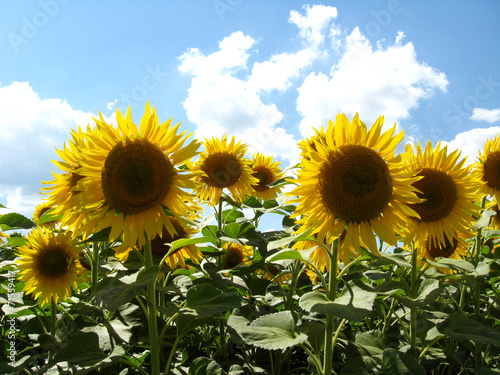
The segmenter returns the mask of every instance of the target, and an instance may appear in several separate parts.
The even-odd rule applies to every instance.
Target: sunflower
[[[369,131],[356,115],[351,123],[343,113],[336,117],[335,125],[330,119],[325,135],[325,143],[317,141],[305,145],[305,154],[308,158],[302,158],[302,167],[295,182],[299,185],[289,195],[296,196],[294,202],[299,204],[292,217],[301,217],[297,222],[302,225],[296,233],[301,233],[313,226],[312,234],[316,234],[319,242],[330,243],[345,231],[344,250],[351,246],[357,251],[360,247],[360,239],[373,253],[379,253],[375,234],[384,242],[395,245],[398,239],[397,235],[406,227],[406,215],[417,215],[407,204],[420,202],[412,185],[417,179],[412,177],[405,171],[401,156],[394,157],[395,146],[404,138],[403,132],[393,137],[396,125],[382,134],[383,117],[379,117]]]
[[[152,253],[164,257],[170,250],[170,244],[174,241],[181,239],[188,238],[198,232],[195,228],[187,226],[187,225],[184,221],[180,222],[174,217],[169,216],[168,218],[175,229],[176,234],[172,235],[164,227],[162,234],[157,236],[151,240]],[[185,261],[185,259],[189,259],[194,263],[198,264],[202,256],[202,255],[198,248],[193,244],[182,247],[165,259],[165,263],[173,270],[179,268],[187,268]],[[129,253],[128,251],[115,255],[122,261],[126,261]]]
[[[19,258],[15,261],[19,265],[20,273],[20,280],[26,283],[23,290],[29,294],[34,294],[34,299],[40,299],[42,304],[53,302],[63,301],[71,295],[71,286],[78,288],[77,283],[81,281],[79,277],[81,270],[79,263],[79,257],[80,251],[77,246],[76,239],[73,240],[71,232],[62,232],[56,233],[48,228],[40,227],[29,234],[27,244],[18,248],[18,252]]]
[[[248,147],[240,142],[236,143],[233,136],[228,144],[226,135],[224,135],[221,140],[214,138],[210,140],[206,139],[204,143],[205,151],[201,153],[199,159],[192,169],[199,183],[195,190],[202,202],[207,202],[213,206],[217,205],[224,189],[228,190],[236,201],[240,201],[244,200],[246,196],[252,194],[252,190],[251,185],[259,185],[259,180],[252,176],[252,172],[244,156]]]
[[[265,156],[260,153],[256,153],[253,157],[251,164],[252,176],[258,180],[257,184],[251,186],[253,190],[253,194],[256,198],[264,201],[276,198],[281,192],[281,186],[270,187],[269,185],[279,180],[284,177],[284,172],[279,167],[280,163],[273,161],[273,156]]]
[[[2,231],[0,227],[0,245],[6,244],[5,243],[3,239],[4,238],[9,238],[9,236]]]
[[[281,285],[283,285],[291,279],[291,274],[288,272],[284,272],[274,265],[270,263],[265,263],[265,269],[261,269],[256,272],[256,274],[261,276],[264,279],[272,281],[275,281]]]
[[[238,244],[231,242],[227,242],[223,245],[223,249],[226,251],[226,255],[224,257],[223,269],[231,269],[241,265],[248,265],[251,261],[252,256],[253,258],[253,251],[252,247]]]
[[[181,221],[180,216],[190,216],[190,210],[197,207],[192,201],[192,195],[184,189],[194,189],[195,184],[186,170],[178,168],[197,154],[199,142],[193,141],[184,147],[184,143],[190,135],[184,136],[185,132],[177,134],[180,124],[171,127],[171,119],[159,125],[156,110],[151,108],[148,101],[139,127],[133,123],[129,107],[125,118],[118,109],[115,117],[118,124],[117,129],[105,122],[101,115],[99,120],[95,119],[96,126],[93,132],[85,134],[90,146],[80,150],[78,175],[80,176],[73,190],[79,192],[73,196],[77,211],[85,214],[82,233],[85,237],[94,232],[110,227],[109,242],[119,240],[123,243],[114,250],[120,253],[136,245],[143,247],[146,242],[162,234],[164,227],[173,237],[175,229],[167,214],[167,210]]]
[[[439,257],[453,259],[464,259],[469,253],[469,245],[466,240],[474,235],[470,232],[455,232],[451,240],[446,235],[444,244],[433,240],[428,236],[422,244],[416,240],[415,246],[420,259],[425,258],[433,261]],[[449,274],[454,273],[450,268],[438,267],[441,272]]]
[[[297,143],[298,146],[301,151],[300,157],[303,159],[310,160],[308,154],[308,149],[312,148],[312,149],[317,152],[316,143],[320,143],[326,146],[326,136],[323,125],[320,130],[314,129],[315,133],[314,135],[308,138],[304,138]]]
[[[39,204],[35,209],[33,216],[33,220],[37,225],[41,225],[54,228],[53,227],[60,221],[58,219],[45,222],[42,224],[40,224],[40,220],[43,214],[54,208],[54,207],[46,202],[43,203]]]
[[[85,133],[80,127],[76,130],[71,130],[71,138],[68,142],[68,147],[65,143],[63,150],[55,149],[62,160],[51,160],[63,173],[57,173],[53,172],[54,180],[41,182],[47,185],[53,185],[42,188],[42,194],[48,195],[46,204],[52,207],[52,213],[56,215],[63,215],[59,220],[62,227],[66,227],[78,235],[84,227],[83,226],[86,216],[85,214],[76,210],[74,198],[79,192],[75,187],[77,183],[82,177],[79,173],[81,167],[80,162],[82,150],[89,147],[86,135],[95,131],[88,126]]]
[[[493,141],[487,140],[484,150],[484,155],[479,151],[479,162],[476,163],[475,173],[480,186],[480,191],[486,195],[495,196],[496,201],[499,201],[500,195],[500,135],[497,135]]]
[[[419,243],[424,243],[428,237],[435,242],[432,246],[443,246],[452,242],[456,236],[455,232],[467,233],[470,228],[475,217],[479,217],[479,207],[475,204],[479,199],[475,192],[477,185],[476,180],[470,172],[472,166],[464,166],[466,159],[459,160],[460,152],[456,150],[447,155],[447,147],[441,148],[440,141],[434,150],[429,140],[423,152],[420,143],[416,147],[416,155],[410,145],[406,146],[405,158],[413,175],[420,179],[412,184],[419,190],[418,196],[425,201],[410,206],[418,213],[420,218],[410,218],[409,225],[410,240],[414,235]]]

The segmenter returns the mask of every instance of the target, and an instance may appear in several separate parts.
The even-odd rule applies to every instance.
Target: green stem
[[[412,245],[412,258],[411,281],[411,288],[410,292],[411,296],[410,296],[414,301],[417,297],[418,289],[418,280],[417,275],[418,269],[417,267],[418,253]],[[417,315],[417,310],[413,302],[410,308],[410,345],[416,354],[416,337]]]
[[[123,364],[134,368],[139,371],[142,375],[148,375],[148,373],[139,366],[136,364],[123,358],[120,358],[119,360],[118,358],[118,362]]]
[[[157,315],[155,286],[156,284],[156,277],[147,286],[148,323],[150,340],[151,368],[151,375],[160,375],[160,349],[158,339]],[[148,240],[144,247],[144,264],[146,269],[153,266],[153,261],[151,244]]]
[[[333,241],[331,248],[331,252],[329,252],[330,263],[329,278],[328,284],[325,288],[327,292],[327,297],[329,301],[334,301],[336,298],[336,292],[338,280],[337,277],[339,240],[338,238]],[[324,375],[331,375],[333,358],[333,344],[334,316],[328,313],[326,317],[325,340],[325,349],[323,367],[323,371]]]
[[[314,363],[316,367],[316,369],[319,375],[324,375],[322,368],[320,359],[315,355],[315,354],[307,345],[303,344],[299,344],[299,345],[308,355]]]
[[[171,349],[163,375],[168,375],[170,371],[170,369],[174,354],[176,351],[177,346],[180,341],[182,337],[181,335],[178,335],[174,341],[174,342]]]
[[[92,259],[91,268],[91,290],[93,293],[96,289],[98,280],[99,260],[99,244],[96,240],[95,242],[93,242],[92,250],[92,254],[91,261]]]
[[[55,338],[56,330],[56,315],[57,305],[55,301],[53,299],[51,302],[51,336]]]

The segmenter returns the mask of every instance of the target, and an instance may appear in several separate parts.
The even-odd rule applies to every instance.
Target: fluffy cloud
[[[69,136],[69,130],[80,125],[84,126],[89,123],[93,123],[92,114],[73,109],[66,101],[58,99],[41,99],[27,82],[14,82],[7,86],[0,86],[0,137],[2,141],[2,158],[0,158],[0,202],[8,207],[8,211],[16,211],[30,216],[34,209],[35,203],[40,201],[42,197],[39,192],[42,186],[41,181],[52,180],[52,171],[57,169],[50,161],[58,158],[55,148],[61,148]]]
[[[449,142],[442,142],[443,145],[448,145],[448,150],[453,150],[457,149],[461,151],[461,156],[463,157],[467,156],[467,165],[478,161],[479,151],[483,152],[485,144],[487,140],[493,140],[500,132],[500,126],[493,126],[495,127],[473,129],[457,134],[455,138]]]
[[[235,32],[220,41],[216,52],[205,55],[196,48],[190,48],[180,58],[179,71],[193,76],[184,105],[188,119],[196,125],[196,136],[201,139],[208,137],[219,137],[223,134],[233,135],[247,143],[252,153],[258,151],[293,161],[297,159],[298,152],[294,136],[281,125],[284,115],[273,102],[264,102],[262,95],[273,91],[286,92],[305,69],[311,66],[314,61],[325,53],[320,48],[324,43],[325,35],[336,35],[335,27],[330,24],[337,16],[337,9],[330,7],[316,6],[310,7],[306,6],[304,15],[295,11],[291,11],[289,22],[296,25],[304,43],[304,48],[294,53],[282,53],[273,55],[267,60],[255,63],[250,67],[249,58],[257,41],[241,32]]]
[[[471,120],[478,121],[485,121],[491,123],[495,122],[500,121],[500,108],[491,110],[480,108],[475,108],[473,111],[472,115],[470,117]]]
[[[404,33],[398,32],[395,43],[385,48],[379,45],[375,49],[368,39],[360,32],[359,28],[355,28],[344,40],[341,47],[343,52],[341,58],[333,65],[329,74],[312,72],[306,78],[298,90],[297,109],[303,116],[300,126],[303,137],[312,134],[312,128],[327,124],[328,119],[333,118],[341,111],[351,118],[359,111],[361,119],[367,123],[372,123],[380,114],[385,116],[385,123],[391,125],[398,120],[408,118],[410,110],[418,107],[420,100],[430,97],[436,89],[445,91],[448,83],[445,74],[417,60],[416,53],[412,43],[402,44]]]

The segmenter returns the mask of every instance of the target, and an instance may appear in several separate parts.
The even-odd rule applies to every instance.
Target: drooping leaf
[[[291,312],[289,310],[262,316],[254,320],[248,325],[244,326],[240,323],[235,325],[233,320],[233,327],[235,327],[238,334],[246,343],[252,345],[269,350],[285,349],[302,343],[307,340],[307,333],[296,331],[296,321]]]
[[[195,310],[199,317],[205,317],[212,316],[231,310],[240,306],[241,305],[241,301],[237,294],[233,292],[222,292],[211,284],[205,283],[206,284],[195,285],[189,289],[186,295],[186,307]]]
[[[303,295],[299,301],[299,306],[309,312],[316,312],[324,314],[329,314],[349,320],[361,321],[372,311],[373,303],[377,295],[375,291],[358,280],[350,280],[346,285],[341,296],[333,301],[329,301],[325,293],[319,292],[310,292]]]
[[[99,339],[97,334],[93,332],[85,332],[81,333],[70,341],[67,346],[60,350],[55,356],[52,363],[56,363],[66,361],[72,364],[77,364],[81,366],[92,365],[102,360],[107,357],[107,354],[99,348]]]
[[[0,228],[4,231],[8,230],[25,229],[30,229],[36,226],[34,222],[23,215],[16,213],[8,213],[0,216]]]
[[[186,246],[195,244],[204,243],[211,243],[215,244],[217,242],[215,238],[211,237],[191,237],[193,238],[188,238],[176,240],[171,243],[171,248],[172,249],[168,250],[172,252]]]
[[[290,235],[286,237],[276,240],[272,241],[268,243],[267,248],[269,250],[271,250],[284,247],[295,241],[297,241],[304,240],[308,238],[313,228],[314,227],[312,227],[299,235]]]
[[[382,373],[386,374],[397,375],[409,374],[414,375],[426,375],[425,369],[419,364],[415,358],[408,354],[400,352],[392,348],[388,348],[383,351],[383,360]]]
[[[437,327],[440,332],[458,340],[469,341],[480,343],[490,344],[500,347],[500,330],[497,328],[490,328],[481,317],[475,316],[471,317],[467,317],[459,313],[453,313],[443,322],[438,324]]]
[[[212,359],[205,357],[198,357],[190,364],[188,375],[223,375],[224,371],[220,365]]]

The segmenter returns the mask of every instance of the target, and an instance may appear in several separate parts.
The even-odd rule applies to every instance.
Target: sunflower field
[[[352,375],[375,374],[500,374],[500,223],[498,203],[500,196],[500,135],[489,141],[472,161],[438,143],[411,144],[393,127],[383,131],[383,116],[368,128],[357,115],[352,120],[341,114],[299,144],[301,163],[286,169],[271,156],[258,153],[249,156],[247,144],[226,135],[197,141],[170,120],[160,123],[155,109],[148,104],[139,124],[133,123],[131,111],[116,113],[116,126],[106,122],[102,115],[92,123],[72,131],[67,142],[59,148],[52,179],[44,182],[43,201],[31,219],[14,212],[0,216],[1,374],[185,374],[192,375],[287,374]],[[258,229],[263,217],[274,219],[277,229]]]

